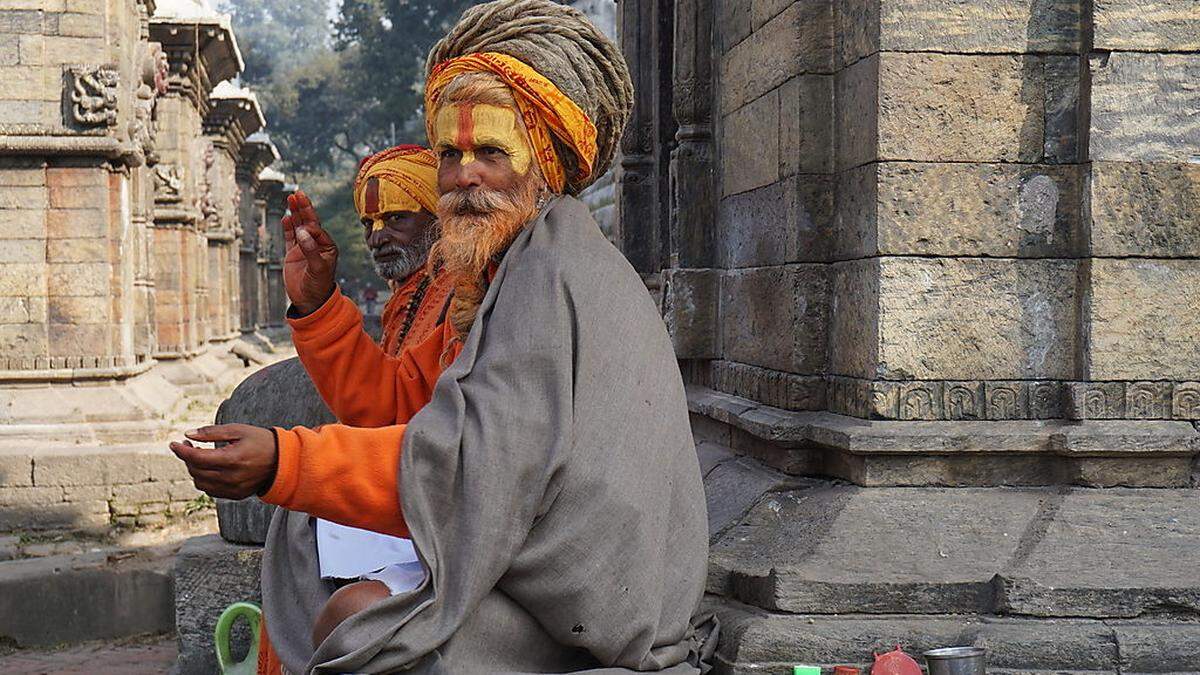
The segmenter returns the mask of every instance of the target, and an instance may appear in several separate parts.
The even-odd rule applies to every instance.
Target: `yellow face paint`
[[[422,208],[410,194],[388,180],[381,180],[374,176],[367,179],[355,196],[360,218],[371,220],[372,232],[382,230],[385,226],[384,214],[402,211],[420,212]]]
[[[448,105],[438,112],[434,126],[435,140],[435,150],[455,149],[462,153],[460,164],[465,165],[475,161],[478,150],[487,147],[494,147],[504,152],[510,160],[513,168],[519,175],[525,175],[531,166],[533,154],[523,126],[513,108],[493,105],[465,103]]]

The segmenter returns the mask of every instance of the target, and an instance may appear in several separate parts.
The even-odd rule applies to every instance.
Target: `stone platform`
[[[699,386],[688,386],[688,399],[696,439],[730,447],[789,474],[819,475],[846,480],[862,486],[940,486],[963,487],[998,485],[1026,486],[1073,485],[1088,487],[1191,487],[1200,450],[1200,433],[1191,422],[1178,420],[1138,420],[908,421],[868,420],[827,412],[789,411]]]
[[[983,488],[859,487],[842,482],[791,478],[710,443],[700,446],[712,521],[708,604],[722,616],[721,673],[782,672],[792,663],[868,665],[872,653],[902,644],[910,652],[954,644],[980,644],[990,649],[989,672],[1200,672],[1200,549],[1200,513],[1195,509],[1200,493],[1193,489]]]

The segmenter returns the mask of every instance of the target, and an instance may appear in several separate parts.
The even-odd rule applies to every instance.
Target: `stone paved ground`
[[[82,675],[105,674],[136,675],[160,675],[168,672],[175,662],[177,651],[177,643],[174,634],[142,637],[116,642],[96,642],[70,646],[55,650],[25,650],[0,653],[0,672],[24,675]]]

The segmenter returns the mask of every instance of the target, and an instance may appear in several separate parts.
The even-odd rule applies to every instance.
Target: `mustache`
[[[423,252],[424,247],[419,243],[408,245],[404,245],[393,242],[390,242],[377,248],[370,250],[371,257],[376,260],[382,258],[407,255],[418,252]]]
[[[484,215],[506,210],[512,210],[518,206],[519,190],[496,190],[485,188],[466,188],[453,190],[442,195],[439,199],[438,208],[439,214],[463,216],[476,215]]]

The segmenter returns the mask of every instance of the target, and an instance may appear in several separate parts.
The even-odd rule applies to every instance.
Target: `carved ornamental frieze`
[[[68,68],[66,94],[72,119],[75,124],[84,129],[103,128],[114,126],[118,119],[118,98],[119,74],[116,68],[109,66],[85,66]]]

